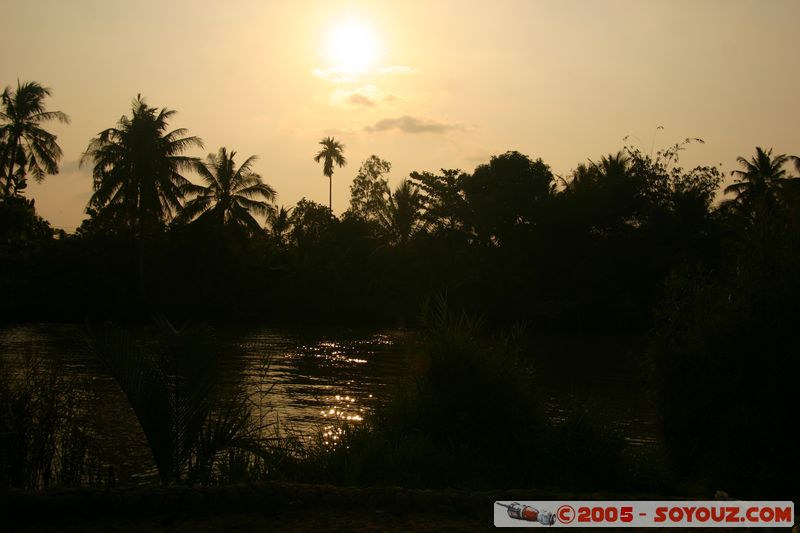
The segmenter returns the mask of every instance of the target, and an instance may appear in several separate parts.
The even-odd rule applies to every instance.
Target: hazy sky
[[[707,142],[684,153],[684,165],[721,163],[726,171],[736,168],[735,157],[752,153],[756,144],[794,155],[800,152],[799,70],[800,0],[657,1],[541,0],[351,2],[331,0],[315,2],[5,0],[1,35],[0,84],[37,80],[54,91],[47,107],[70,114],[72,125],[51,125],[63,150],[62,173],[28,189],[39,210],[53,225],[71,230],[79,224],[91,190],[90,170],[76,164],[91,138],[129,112],[132,99],[140,92],[150,105],[178,110],[172,124],[204,139],[205,149],[191,153],[202,157],[224,145],[244,156],[259,155],[255,169],[279,192],[278,204],[292,205],[303,196],[327,205],[328,183],[312,158],[322,137],[330,134],[345,144],[349,166],[336,170],[333,179],[334,213],[347,209],[350,184],[362,160],[374,153],[394,164],[390,179],[395,184],[413,170],[472,169],[492,156],[512,149],[542,159],[563,175],[582,161],[622,148],[624,135],[647,152],[691,136]]]

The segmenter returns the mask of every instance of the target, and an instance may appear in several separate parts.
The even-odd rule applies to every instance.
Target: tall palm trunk
[[[332,176],[329,176],[329,208],[331,211],[332,213]]]
[[[142,200],[143,196],[140,183],[139,187],[138,210],[138,223],[139,227],[138,244],[138,288],[140,304],[144,307],[147,307],[147,302],[146,281],[145,277],[146,273],[145,263],[146,249],[146,243],[148,226],[147,221],[147,212]]]
[[[15,137],[13,144],[11,147],[9,159],[10,159],[8,168],[7,179],[4,195],[6,197],[10,196],[11,185],[13,180],[13,175],[14,165],[16,158],[16,151],[17,153],[19,138]]]
[[[145,268],[144,264],[145,250],[145,226],[144,217],[140,214],[139,221],[138,252],[138,289],[140,302],[144,307],[146,303],[145,276]]]

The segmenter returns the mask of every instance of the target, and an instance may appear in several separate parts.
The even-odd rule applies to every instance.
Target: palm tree
[[[294,209],[281,206],[279,209],[271,211],[267,218],[271,235],[280,246],[285,245],[285,234],[287,234],[291,226],[290,217],[290,212]]]
[[[124,224],[138,236],[139,250],[139,291],[141,300],[145,300],[144,277],[144,244],[148,235],[172,219],[180,208],[185,195],[197,188],[179,172],[193,168],[197,158],[179,155],[188,148],[194,146],[202,147],[202,140],[193,136],[186,137],[184,128],[167,131],[168,121],[174,114],[172,110],[149,107],[140,94],[133,102],[131,117],[121,116],[116,127],[103,130],[90,143],[81,160],[82,165],[88,160],[93,160],[94,193],[89,202],[89,208],[102,210]]]
[[[420,210],[422,198],[418,188],[408,180],[403,180],[389,196],[380,215],[380,222],[385,231],[394,242],[401,245],[407,243],[414,234],[422,228],[423,224]]]
[[[616,154],[609,154],[602,157],[599,163],[589,159],[589,165],[582,163],[572,172],[572,178],[569,182],[564,181],[566,190],[573,192],[593,187],[601,182],[605,185],[614,184],[625,183],[629,181],[633,174],[633,170],[630,158],[619,150]]]
[[[191,146],[202,147],[202,141],[196,136],[184,137],[187,131],[182,128],[167,132],[168,121],[176,112],[172,110],[149,107],[139,94],[133,103],[131,117],[124,116],[119,119],[116,128],[109,128],[99,133],[90,143],[81,160],[81,165],[88,160],[93,160],[94,193],[88,206],[99,209],[111,209],[124,218],[127,225],[141,236],[171,220],[179,209],[186,194],[196,188],[179,172],[195,167],[196,158],[179,155]]]
[[[69,117],[61,111],[47,111],[44,102],[45,97],[50,96],[50,89],[43,87],[37,82],[28,82],[22,83],[18,82],[16,91],[12,92],[11,87],[7,87],[0,97],[2,104],[0,111],[0,139],[2,143],[0,150],[0,175],[5,181],[3,193],[6,198],[24,187],[25,171],[31,172],[37,182],[41,182],[46,174],[58,174],[58,162],[62,155],[62,151],[56,141],[57,137],[40,126],[42,122],[53,120],[69,124]]]
[[[631,170],[630,165],[630,160],[623,152],[619,151],[615,154],[609,154],[606,156],[602,156],[599,164],[589,160],[592,166],[600,176],[606,179],[612,179],[623,180],[629,176]]]
[[[332,212],[332,177],[334,170],[334,164],[338,165],[340,168],[346,165],[346,160],[343,155],[344,145],[330,137],[327,137],[318,143],[324,147],[315,155],[314,159],[315,163],[324,160],[323,173],[329,180],[329,208]]]
[[[566,180],[562,180],[565,185],[565,190],[572,192],[590,186],[596,181],[597,175],[597,169],[595,164],[590,161],[593,166],[588,166],[583,163],[579,164],[577,168],[572,171],[571,181],[567,182]]]
[[[235,151],[228,152],[223,146],[216,154],[209,154],[205,162],[197,161],[194,166],[206,186],[194,190],[196,196],[185,205],[181,214],[189,221],[209,217],[220,226],[233,226],[247,229],[254,232],[262,230],[253,214],[267,217],[274,209],[270,203],[276,198],[276,193],[272,187],[262,182],[262,178],[251,170],[252,164],[256,161],[256,156],[251,156],[237,168],[234,163]]]
[[[725,188],[723,192],[727,194],[731,193],[736,195],[734,201],[743,209],[760,209],[764,205],[772,201],[776,189],[781,186],[786,177],[786,172],[782,167],[788,162],[789,157],[783,154],[772,156],[772,148],[765,152],[761,147],[756,147],[756,154],[748,161],[743,156],[736,159],[744,169],[732,171],[732,175],[741,178],[737,182]]]

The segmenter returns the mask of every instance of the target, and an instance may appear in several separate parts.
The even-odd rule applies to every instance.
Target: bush
[[[796,415],[794,411],[798,364],[797,352],[800,287],[800,235],[796,222],[775,214],[759,221],[749,229],[728,269],[721,273],[685,268],[669,278],[650,352],[653,386],[664,440],[682,477],[705,481],[711,490],[722,488],[734,494],[785,498],[798,493],[792,465],[796,463]]]
[[[478,488],[505,486],[556,486],[568,488],[606,488],[628,483],[624,443],[577,402],[562,421],[551,421],[545,416],[538,393],[536,374],[520,355],[520,329],[490,341],[484,337],[480,322],[462,313],[450,312],[442,298],[425,307],[422,317],[425,329],[421,350],[412,357],[413,377],[400,386],[390,404],[372,416],[361,426],[344,428],[336,446],[320,442],[310,450],[311,479],[344,484],[397,484],[407,486],[456,486]]]

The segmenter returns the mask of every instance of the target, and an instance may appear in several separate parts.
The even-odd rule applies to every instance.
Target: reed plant
[[[0,358],[0,484],[10,487],[34,490],[55,486],[72,486],[81,484],[94,477],[95,464],[91,452],[93,436],[89,422],[91,407],[79,393],[59,362],[43,359],[34,348],[30,348],[18,361],[8,357]]]

